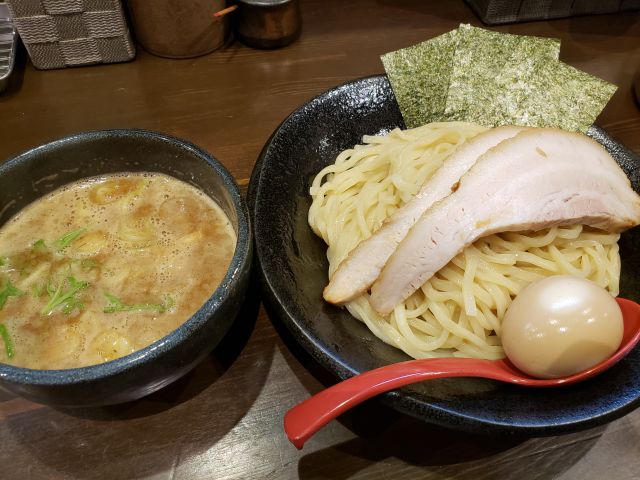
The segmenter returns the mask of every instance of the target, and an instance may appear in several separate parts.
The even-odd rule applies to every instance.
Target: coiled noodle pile
[[[492,359],[505,356],[499,341],[501,319],[512,298],[525,286],[536,279],[555,274],[570,274],[588,278],[617,296],[620,270],[617,235],[579,226],[556,227],[536,232],[502,233],[484,237],[465,249],[387,317],[382,317],[370,306],[368,292],[346,304],[347,311],[366,324],[377,337],[416,358],[452,355]],[[455,148],[486,129],[468,122],[434,123],[404,131],[396,129],[384,136],[364,136],[363,144],[342,152],[333,164],[320,171],[313,181],[310,191],[313,199],[308,218],[310,226],[328,244],[329,277],[357,244],[371,235],[387,217],[411,199]]]

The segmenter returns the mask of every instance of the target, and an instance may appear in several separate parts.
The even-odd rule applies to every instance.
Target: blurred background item
[[[633,86],[636,102],[640,108],[640,67],[636,72],[633,82]]]
[[[640,10],[640,0],[465,0],[480,19],[486,24],[492,25],[550,19],[581,15],[601,14],[625,11]]]
[[[289,44],[299,37],[302,23],[299,4],[299,0],[238,0],[237,4],[239,8],[234,14],[236,36],[243,43],[251,47],[263,49],[279,48]]]
[[[8,6],[4,2],[0,2],[0,92],[2,92],[7,88],[9,81],[14,66],[17,46],[17,35],[9,14]]]
[[[213,14],[225,8],[225,0],[128,0],[128,5],[134,32],[139,43],[146,50],[155,55],[172,58],[186,58],[195,57],[207,54],[221,47],[227,40],[229,29],[229,15],[215,18]]]
[[[93,64],[121,62],[133,59],[135,55],[135,49],[129,33],[120,0],[8,0],[8,6],[15,26],[28,52],[34,66],[39,69],[51,69]]]

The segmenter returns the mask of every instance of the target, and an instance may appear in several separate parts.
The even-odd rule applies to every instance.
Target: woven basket
[[[600,14],[636,10],[640,9],[640,0],[465,0],[484,23],[491,25],[568,17],[577,15]]]
[[[120,0],[7,0],[13,21],[35,67],[39,69],[52,69],[83,65],[120,62],[131,60],[135,55],[135,49],[129,33]]]

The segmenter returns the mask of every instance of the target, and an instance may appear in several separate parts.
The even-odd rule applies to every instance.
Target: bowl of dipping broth
[[[32,149],[0,165],[0,386],[31,401],[60,406],[99,406],[125,402],[148,395],[186,374],[214,348],[228,330],[242,304],[250,275],[253,242],[246,208],[231,174],[207,152],[185,141],[162,134],[139,130],[109,130],[78,134]]]

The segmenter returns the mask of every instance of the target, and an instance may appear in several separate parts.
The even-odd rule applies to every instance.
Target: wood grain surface
[[[487,438],[437,428],[401,415],[372,400],[324,429],[299,452],[287,442],[281,427],[285,410],[334,381],[295,346],[279,336],[259,302],[259,291],[253,285],[243,312],[221,345],[189,375],[159,392],[137,402],[106,408],[82,409],[52,409],[0,392],[0,478],[14,479],[339,479],[501,479],[630,480],[640,478],[640,409],[608,425],[579,433],[547,438]],[[389,0],[302,0],[303,32],[300,39],[283,50],[255,51],[235,42],[207,56],[185,60],[160,59],[140,50],[132,63],[38,72],[26,61],[19,62],[10,90],[0,97],[0,161],[52,139],[85,130],[130,127],[157,130],[185,138],[207,149],[227,167],[245,188],[256,158],[272,131],[295,108],[326,89],[352,79],[382,72],[379,55],[429,38],[454,28],[461,22],[481,25],[463,1]],[[635,12],[493,27],[497,31],[561,38],[561,60],[620,86],[596,123],[640,155],[640,111],[632,96],[632,80],[640,65],[640,18]]]

